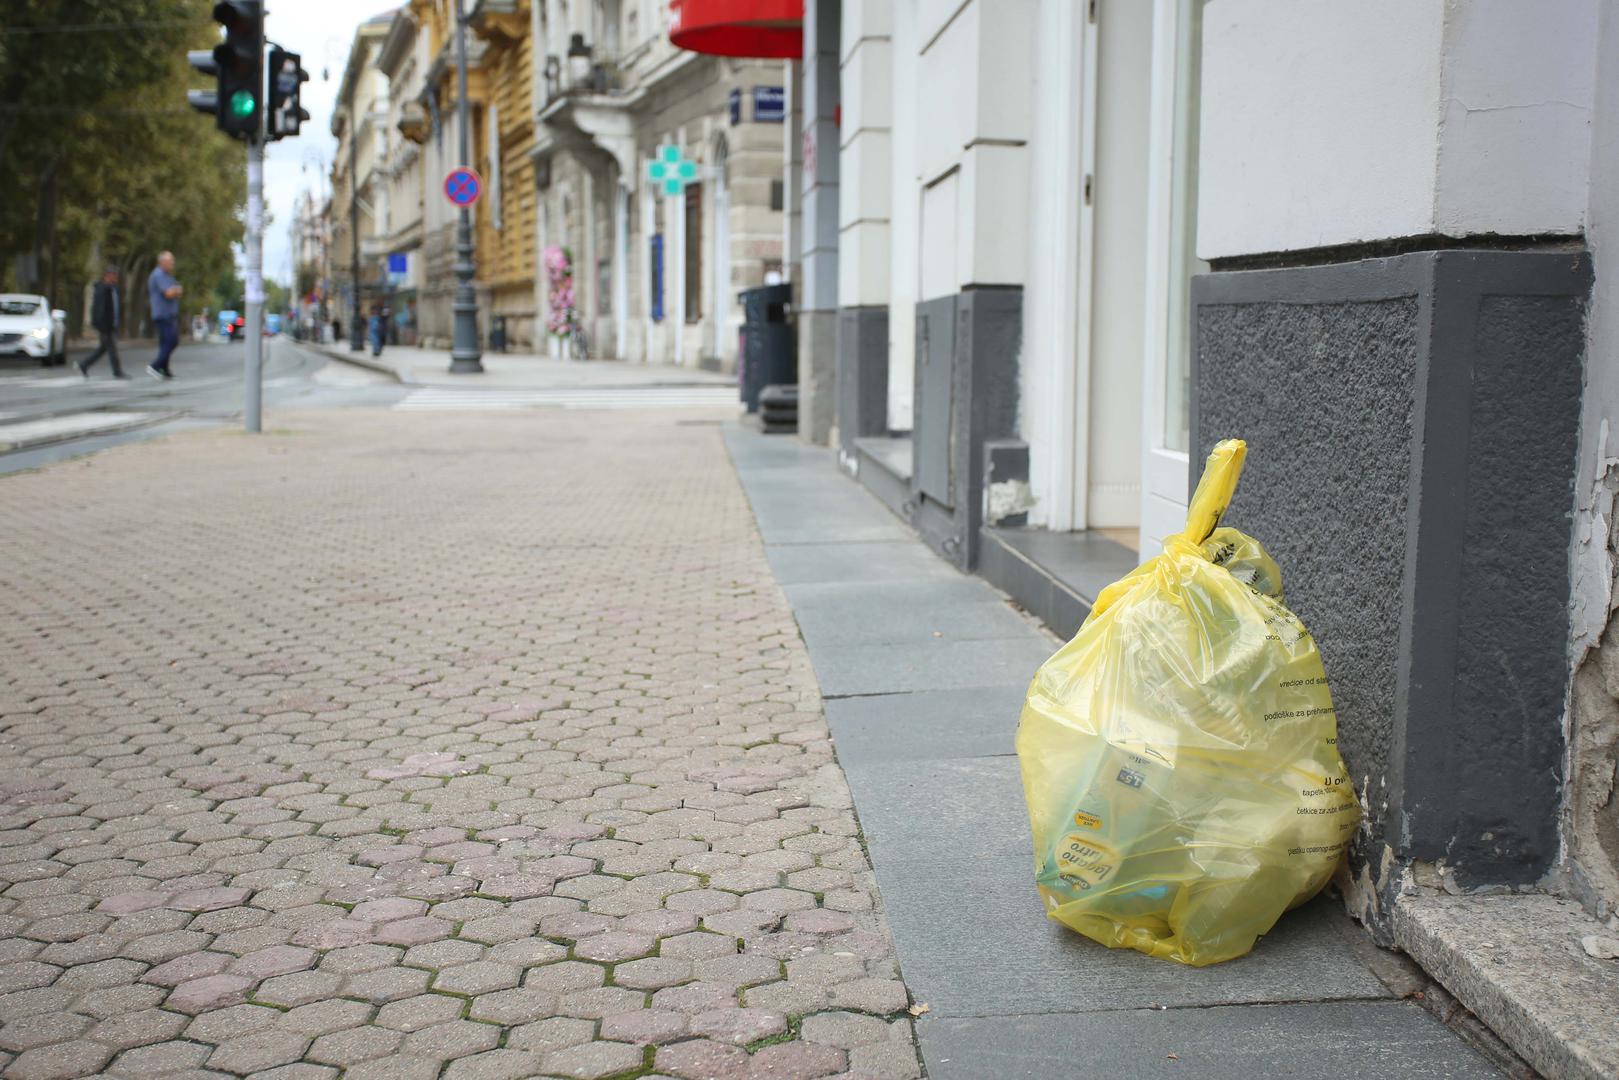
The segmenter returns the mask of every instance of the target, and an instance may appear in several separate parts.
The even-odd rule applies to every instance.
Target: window
[[[689,323],[700,322],[702,315],[701,309],[702,275],[702,184],[689,184],[685,190],[684,288],[685,320]]]
[[[784,182],[780,179],[771,180],[769,203],[770,211],[782,211],[784,207]]]

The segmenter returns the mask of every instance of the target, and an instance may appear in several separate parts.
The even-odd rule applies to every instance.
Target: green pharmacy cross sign
[[[661,185],[665,194],[671,196],[680,196],[687,185],[697,179],[698,169],[696,163],[682,158],[680,148],[674,144],[658,147],[657,158],[647,163],[647,176],[650,181]]]

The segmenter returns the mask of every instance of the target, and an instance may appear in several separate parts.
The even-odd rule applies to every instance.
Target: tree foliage
[[[6,0],[7,15],[0,23],[0,287],[46,293],[77,322],[85,288],[108,263],[122,270],[132,331],[147,312],[144,281],[161,249],[175,252],[178,279],[192,285],[181,305],[185,316],[209,303],[209,284],[233,269],[232,243],[242,235],[244,147],[214,130],[212,120],[187,108],[184,91],[205,81],[186,64],[185,51],[210,47],[219,39],[209,0]]]

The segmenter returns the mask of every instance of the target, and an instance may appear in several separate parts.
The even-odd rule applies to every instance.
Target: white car
[[[44,296],[24,294],[0,294],[0,355],[19,354],[37,359],[46,365],[66,362],[66,313],[59,309],[53,310]]]

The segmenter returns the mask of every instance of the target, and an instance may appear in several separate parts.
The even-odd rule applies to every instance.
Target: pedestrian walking
[[[369,323],[369,332],[373,356],[380,356],[383,348],[386,330],[384,310],[380,305],[373,308]]]
[[[148,278],[149,302],[152,320],[158,336],[158,355],[146,370],[155,378],[164,379],[174,378],[170,369],[170,356],[178,344],[178,300],[184,289],[173,276],[174,258],[172,252],[164,251],[158,257],[158,263]]]
[[[117,336],[121,321],[121,300],[118,282],[120,273],[116,267],[108,266],[93,291],[90,318],[92,327],[99,333],[99,345],[96,351],[83,361],[76,364],[81,376],[88,378],[89,369],[105,354],[109,356],[112,373],[115,380],[128,378],[122,371],[117,345]]]

